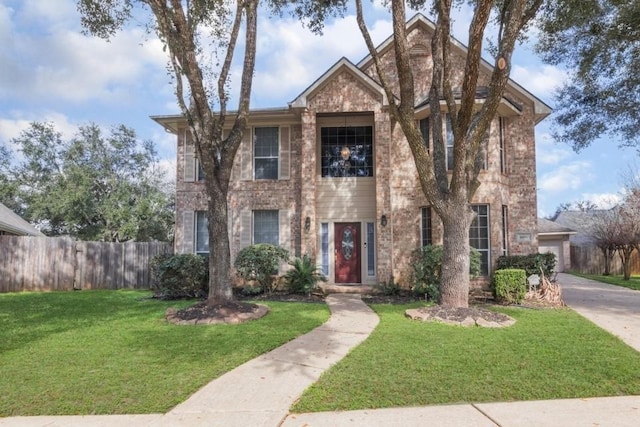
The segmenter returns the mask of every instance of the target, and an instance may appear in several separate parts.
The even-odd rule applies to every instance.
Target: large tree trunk
[[[212,305],[224,303],[233,299],[230,269],[230,246],[228,228],[227,191],[222,190],[216,183],[214,179],[207,181],[207,191],[209,196],[208,203],[208,221],[209,247],[210,251],[209,262],[209,290],[207,304]]]
[[[440,305],[454,307],[468,307],[470,276],[469,278],[470,262],[469,230],[474,218],[474,212],[467,206],[465,210],[450,208],[441,215],[443,226],[443,254],[440,292]]]

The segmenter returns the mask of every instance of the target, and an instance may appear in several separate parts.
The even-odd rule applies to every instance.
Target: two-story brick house
[[[355,65],[343,57],[284,108],[251,110],[248,128],[235,160],[228,202],[232,260],[240,249],[253,243],[268,242],[281,245],[295,255],[310,254],[332,284],[376,284],[394,277],[399,283],[407,279],[410,253],[421,245],[442,243],[442,227],[420,188],[412,155],[401,129],[390,117],[386,96],[376,77],[375,67],[369,56]],[[510,81],[487,139],[485,168],[480,172],[481,185],[474,198],[473,209],[478,213],[470,232],[470,243],[482,253],[483,274],[488,275],[497,257],[505,253],[524,254],[537,252],[537,216],[534,127],[551,112],[549,107],[517,83]],[[207,253],[208,245],[205,211],[207,198],[184,118],[180,116],[155,116],[155,120],[177,136],[177,184],[175,249],[177,253]],[[422,15],[417,15],[407,23],[416,84],[416,115],[428,143],[428,93],[431,75],[430,38],[434,25]],[[378,47],[391,76],[396,75],[392,42],[391,37]],[[485,96],[492,66],[483,60],[477,100],[480,105]],[[453,61],[462,69],[467,48],[460,43],[452,40]],[[444,132],[450,133],[445,122]]]

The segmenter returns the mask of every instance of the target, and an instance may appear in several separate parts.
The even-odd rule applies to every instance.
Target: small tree
[[[594,215],[593,221],[590,228],[590,234],[596,245],[602,252],[604,259],[604,275],[611,275],[611,263],[616,252],[620,225],[619,217],[617,212],[619,208],[614,208],[607,211],[601,211]]]

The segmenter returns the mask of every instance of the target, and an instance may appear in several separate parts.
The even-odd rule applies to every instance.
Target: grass
[[[575,272],[569,272],[573,275],[590,279],[605,283],[628,288],[634,290],[640,290],[640,276],[631,276],[629,280],[624,280],[622,275],[611,275],[607,276],[603,275],[587,274]]]
[[[237,366],[310,330],[324,322],[329,316],[328,308],[321,304],[264,302],[272,311],[261,320],[238,325],[179,326],[167,323],[162,319],[166,308],[172,306],[185,307],[193,302],[169,302],[147,299],[148,293],[133,291],[83,291],[79,292],[0,294],[0,412],[0,416],[77,414],[153,413],[164,412],[181,402],[206,383]]]
[[[404,310],[415,306],[373,305],[381,320],[379,326],[367,340],[331,369],[307,390],[293,408],[294,412],[308,412],[441,404],[626,395],[640,395],[640,354],[603,330],[593,325],[571,310],[537,310],[521,308],[502,308],[498,310],[518,319],[514,326],[501,329],[471,328],[413,321],[404,318]]]

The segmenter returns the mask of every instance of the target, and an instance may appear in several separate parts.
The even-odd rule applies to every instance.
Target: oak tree
[[[621,146],[637,146],[640,142],[640,75],[637,71],[640,67],[640,2],[633,0],[551,0],[546,2],[537,22],[541,31],[537,49],[545,61],[551,64],[562,65],[568,68],[569,77],[557,92],[554,136],[558,140],[571,144],[576,151],[586,147],[597,138],[607,135],[618,139]]]
[[[406,4],[405,0],[391,0],[390,4],[393,26],[393,43],[399,88],[396,92],[371,39],[364,17],[361,0],[356,0],[358,24],[376,68],[379,82],[386,92],[392,117],[401,127],[413,154],[422,190],[443,224],[443,253],[440,303],[445,306],[468,307],[470,250],[469,232],[474,216],[470,203],[480,184],[478,176],[483,163],[483,140],[494,118],[508,82],[511,69],[511,59],[516,43],[539,10],[543,0],[514,0],[506,1],[480,0],[468,2],[474,10],[468,31],[469,35],[459,97],[453,89],[461,83],[454,80],[454,69],[451,45],[453,13],[458,2],[450,0],[425,1],[415,0],[408,2],[414,8],[421,8],[431,4],[435,19],[435,26],[431,41],[431,51],[433,62],[429,94],[431,139],[433,143],[433,153],[429,153],[424,143],[415,114],[415,100],[414,79],[405,22]],[[498,29],[492,44],[494,66],[491,73],[487,96],[479,111],[476,107],[476,93],[485,38],[491,37],[487,27],[493,17]],[[443,115],[440,104],[441,100],[445,100],[453,132],[453,166],[451,173],[447,171],[445,144],[442,131]]]
[[[255,64],[258,0],[241,0],[234,2],[213,0],[78,0],[78,8],[82,15],[82,24],[89,33],[108,39],[134,18],[145,14],[150,18],[148,26],[162,41],[169,58],[169,70],[172,75],[177,102],[184,116],[205,176],[205,186],[208,198],[207,214],[209,227],[209,292],[207,303],[211,305],[233,300],[230,276],[230,248],[228,234],[227,197],[234,158],[241,142],[248,118],[252,81]],[[244,50],[237,109],[232,115],[228,112],[230,72],[234,56],[240,44]],[[223,126],[230,124],[232,129],[223,137]],[[239,43],[240,34],[244,32],[244,43]]]
[[[96,124],[80,126],[75,136],[67,141],[51,123],[34,122],[10,143],[19,150],[20,155],[0,166],[0,200],[50,236],[67,235],[83,240],[116,242],[129,241],[170,240],[173,232],[173,196],[164,191],[165,184],[156,153],[150,141],[140,141],[133,130],[122,125],[114,128],[106,135]]]

